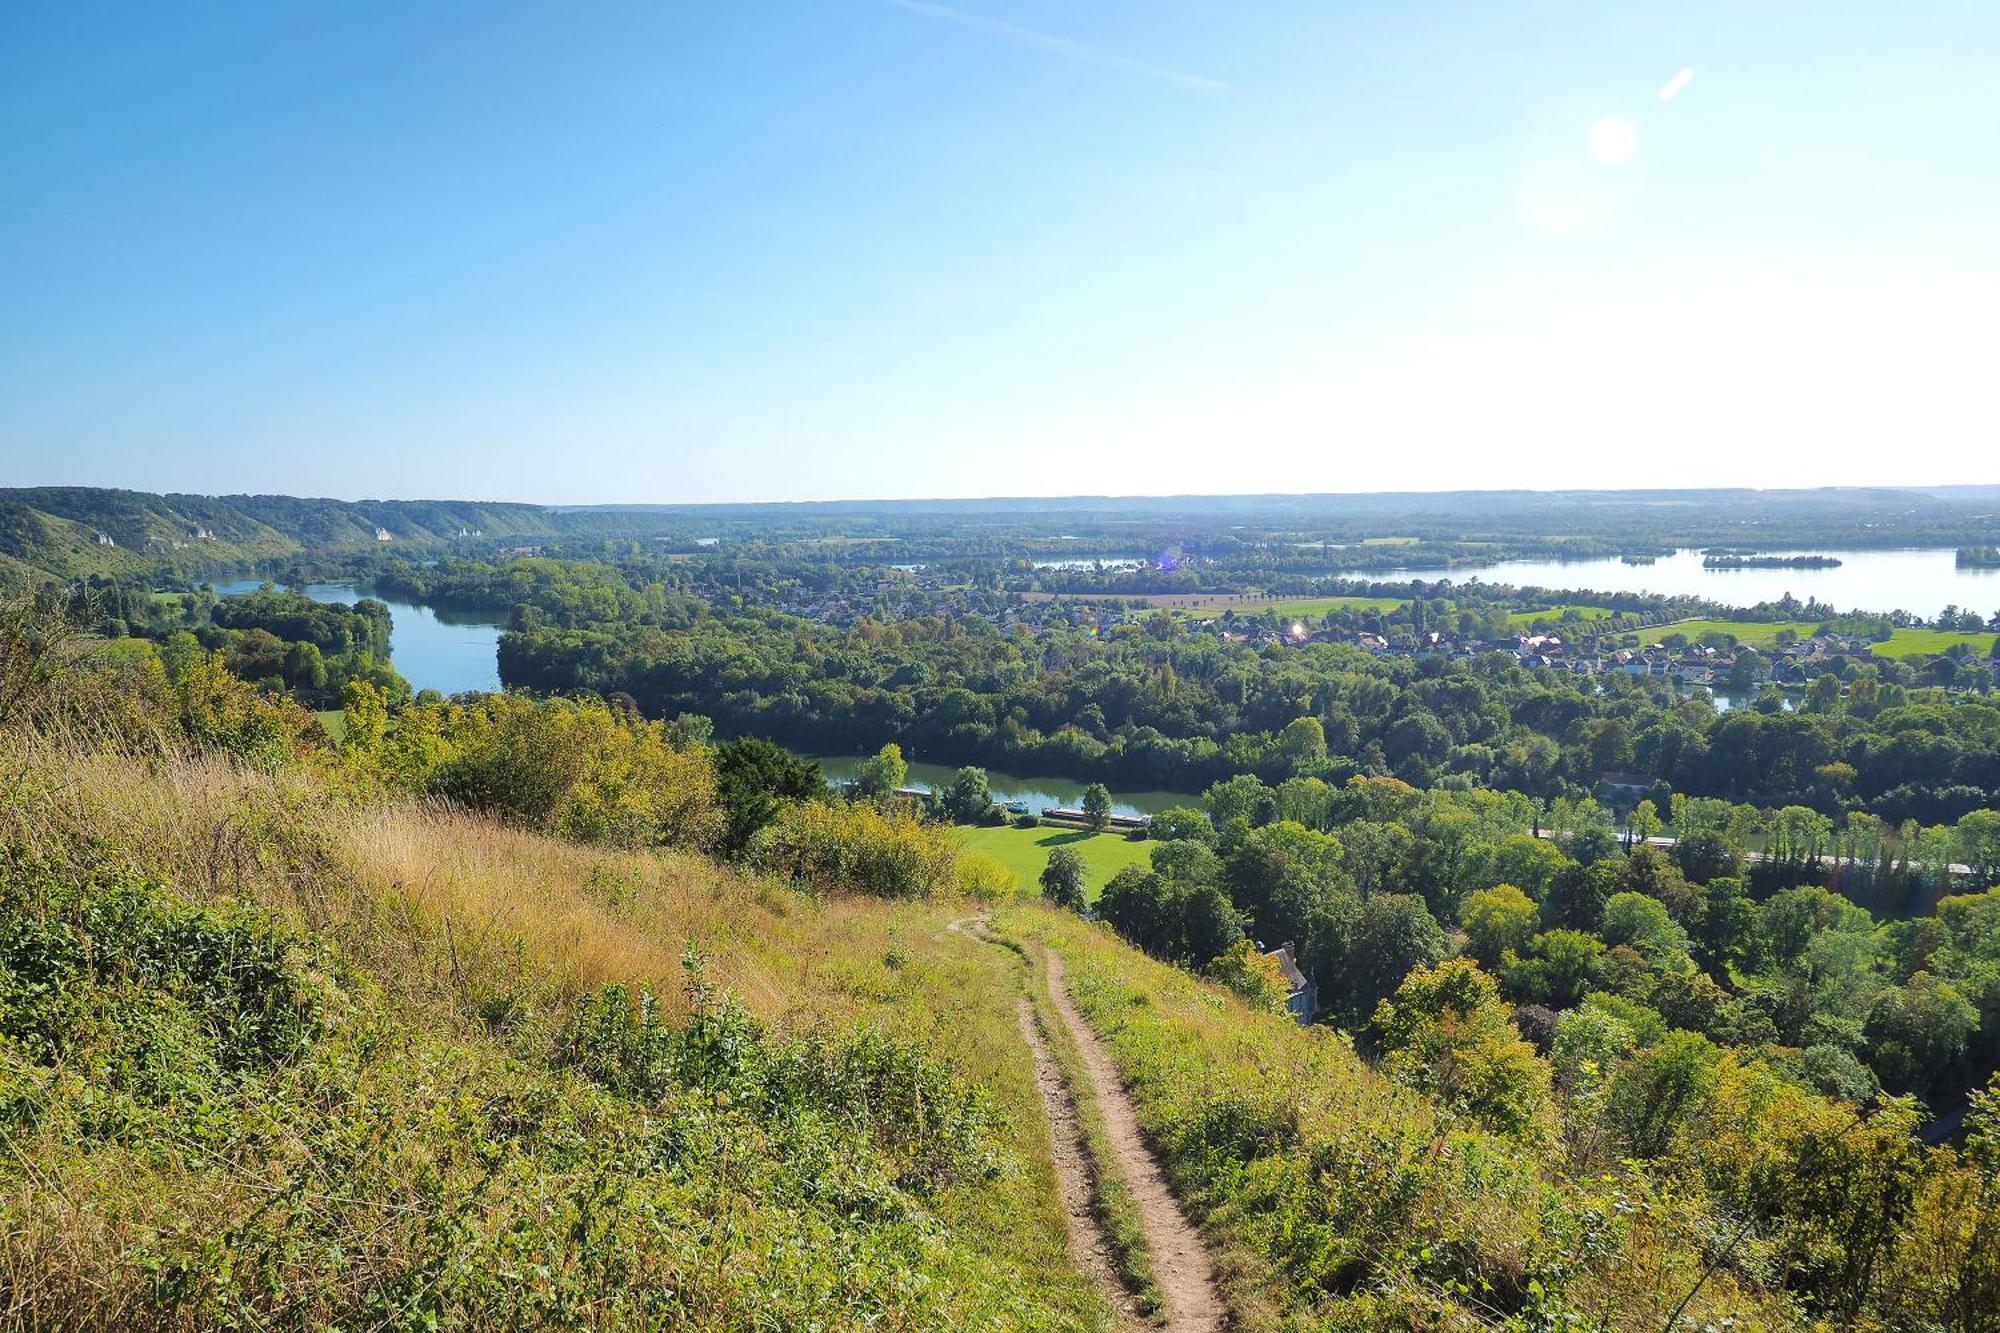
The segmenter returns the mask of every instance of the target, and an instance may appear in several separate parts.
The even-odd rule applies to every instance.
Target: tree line
[[[1419,786],[1496,787],[1542,797],[1593,792],[1607,772],[1640,772],[1672,792],[1771,806],[1804,805],[1832,814],[1859,808],[1891,819],[1947,820],[1992,803],[2000,789],[2000,709],[1957,658],[1824,661],[1796,711],[1771,691],[1726,711],[1662,678],[1574,675],[1526,668],[1505,653],[1445,658],[1378,657],[1346,644],[1258,645],[1193,634],[1167,615],[1117,625],[1108,635],[1061,622],[1010,631],[987,619],[944,612],[834,626],[758,606],[722,609],[690,600],[684,623],[522,628],[502,638],[501,675],[510,686],[629,695],[649,716],[702,712],[727,734],[765,734],[806,750],[865,751],[891,739],[927,759],[1165,789],[1195,790],[1240,772],[1275,782],[1291,776],[1395,776]],[[1747,683],[1763,659],[1737,654]]]

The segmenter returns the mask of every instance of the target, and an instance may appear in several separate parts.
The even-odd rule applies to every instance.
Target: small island
[[[1957,568],[2000,568],[2000,547],[1992,546],[1958,547],[1955,561]]]
[[[1825,555],[1802,555],[1792,556],[1717,553],[1706,555],[1703,562],[1704,568],[1712,570],[1757,569],[1824,569],[1837,568],[1843,563],[1839,558]]]

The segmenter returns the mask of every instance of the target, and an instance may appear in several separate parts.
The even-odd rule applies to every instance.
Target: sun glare
[[[1637,148],[1637,128],[1630,119],[1620,116],[1610,116],[1599,120],[1591,126],[1588,136],[1588,146],[1591,156],[1602,165],[1622,165],[1633,156]]]

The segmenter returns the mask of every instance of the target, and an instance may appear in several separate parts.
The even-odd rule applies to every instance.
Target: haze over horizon
[[[148,490],[594,503],[2000,482],[1989,312],[2000,307],[2000,7],[1963,0],[1894,9],[1695,3],[1644,13],[1565,0],[1507,12],[1471,3],[1061,6],[1044,0],[791,0],[757,8],[552,10],[532,5],[281,7],[10,6],[0,24],[0,485],[89,484]]]

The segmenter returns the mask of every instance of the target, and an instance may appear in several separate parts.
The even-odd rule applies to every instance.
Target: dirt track
[[[1141,1323],[1113,1268],[1109,1242],[1092,1211],[1092,1169],[1087,1145],[1073,1097],[1038,1025],[1032,1004],[1025,996],[1018,1001],[1018,1016],[1021,1033],[1034,1058],[1037,1082],[1049,1126],[1054,1167],[1072,1256],[1080,1270],[1097,1282],[1126,1325],[1135,1328]]]
[[[1067,987],[1066,971],[1060,957],[1051,951],[1044,953],[1046,977],[1057,1012],[1081,1056],[1092,1087],[1078,1092],[1092,1097],[1101,1113],[1118,1169],[1129,1187],[1147,1238],[1153,1274],[1163,1299],[1163,1327],[1173,1333],[1221,1333],[1227,1312],[1218,1292],[1212,1258],[1199,1234],[1175,1202],[1159,1164],[1139,1131],[1136,1113],[1108,1052],[1075,1006]]]

